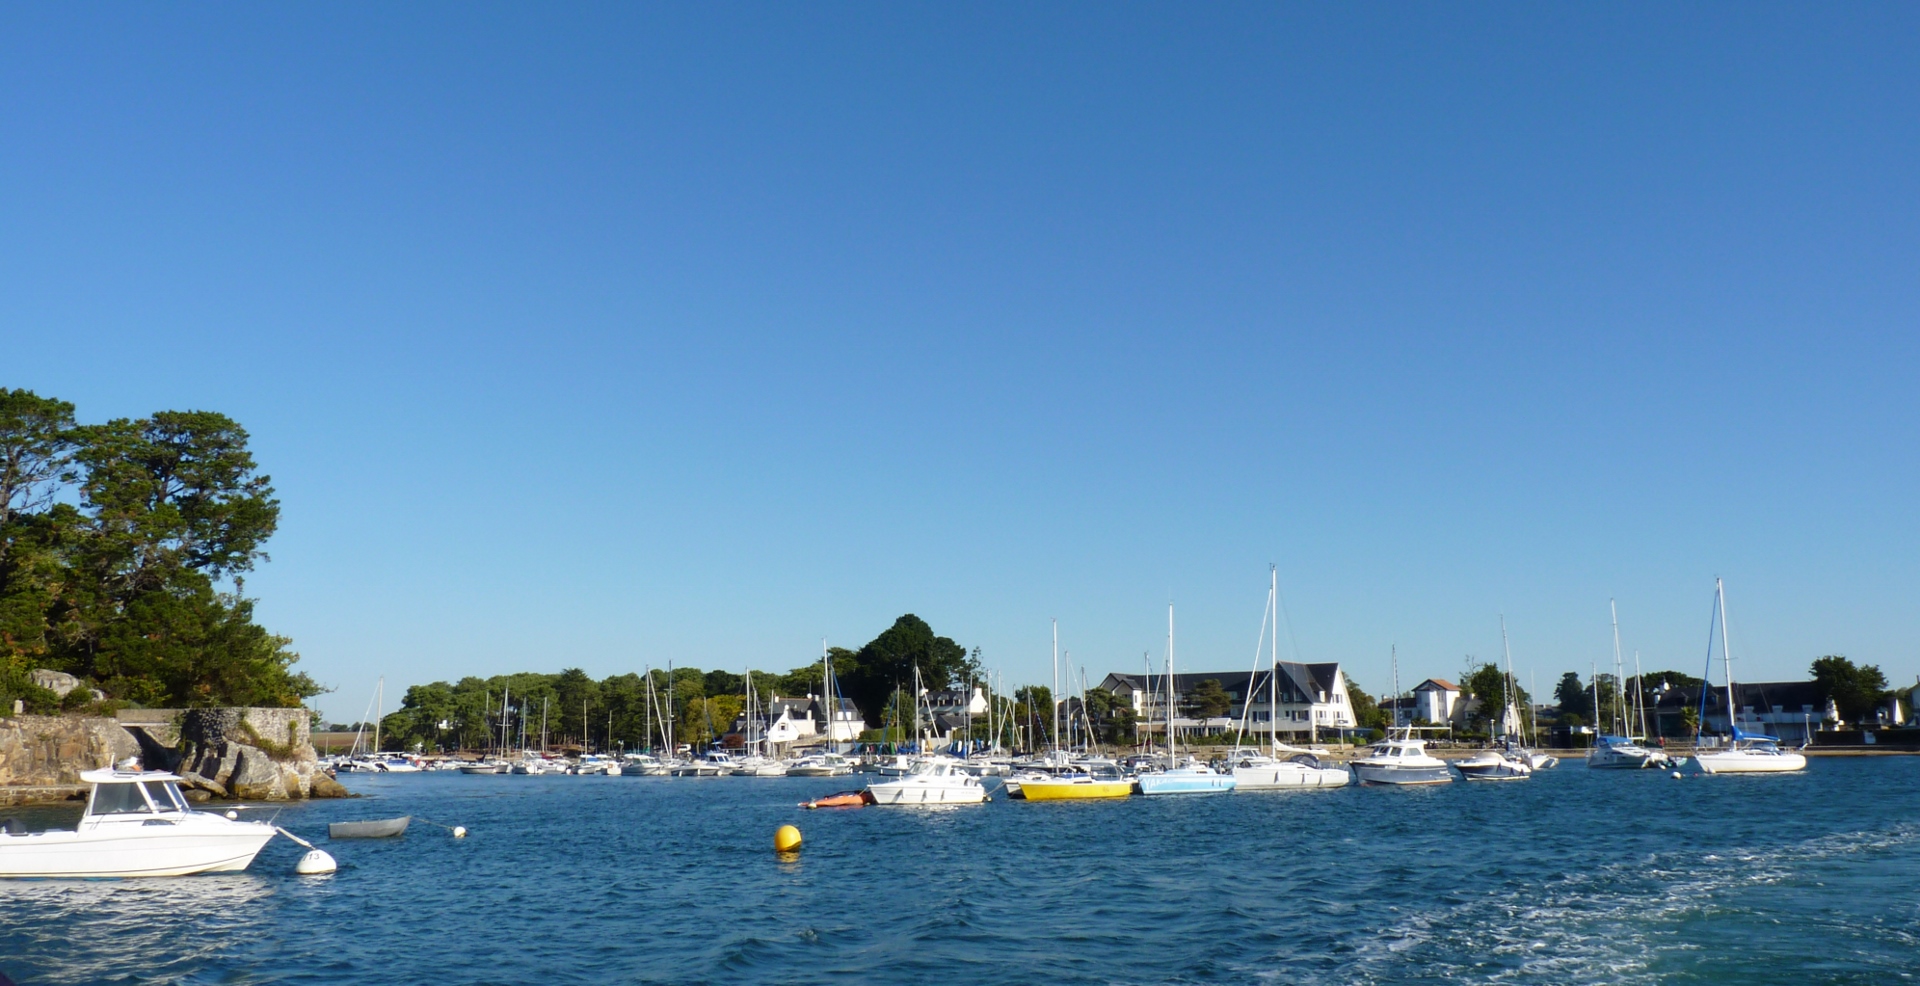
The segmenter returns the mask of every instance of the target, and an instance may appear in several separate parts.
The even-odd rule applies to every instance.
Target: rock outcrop
[[[177,770],[188,784],[219,797],[274,801],[313,797],[313,777],[322,775],[310,741],[308,712],[303,709],[259,708],[186,709],[180,720]],[[323,798],[339,785],[322,785]]]

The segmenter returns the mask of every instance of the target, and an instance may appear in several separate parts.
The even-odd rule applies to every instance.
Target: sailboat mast
[[[1644,696],[1644,679],[1640,659],[1640,653],[1636,648],[1635,657],[1635,693],[1634,704],[1640,727],[1641,737],[1644,741],[1649,735]]]
[[[1059,702],[1059,650],[1057,624],[1057,618],[1052,620],[1053,652],[1053,680],[1050,702],[1052,706],[1053,734],[1053,746],[1055,753],[1059,751],[1060,727]]]
[[[1269,756],[1277,756],[1277,645],[1278,631],[1277,580],[1277,566],[1270,564],[1270,588],[1268,604],[1268,616],[1271,627],[1268,710],[1269,716]]]
[[[1733,681],[1731,672],[1729,631],[1725,609],[1723,581],[1716,577],[1716,599],[1719,610],[1724,669],[1726,676],[1726,696],[1729,731],[1729,747],[1733,744],[1736,733]]]
[[[1167,672],[1166,676],[1168,691],[1167,713],[1169,770],[1175,765],[1177,752],[1174,730],[1174,722],[1176,695],[1174,680],[1174,631],[1173,606],[1169,604],[1169,626],[1167,656]]]
[[[375,727],[375,737],[373,751],[376,755],[381,749],[381,728],[383,716],[383,699],[384,679],[382,675],[377,682],[375,703],[376,711],[374,723]]]
[[[1502,710],[1503,728],[1508,728],[1505,721],[1508,710],[1513,712],[1513,721],[1510,728],[1517,733],[1521,725],[1514,693],[1516,689],[1512,672],[1510,644],[1503,613],[1500,618],[1504,654],[1506,665],[1506,688],[1507,708]],[[1514,740],[1513,736],[1509,735],[1508,740]]]
[[[1621,692],[1622,653],[1618,627],[1617,610],[1617,602],[1610,597],[1610,610],[1612,617],[1613,643],[1614,648],[1616,693],[1612,705],[1615,713],[1610,722],[1625,718],[1621,708],[1623,696]],[[1620,732],[1625,733],[1631,729],[1629,724],[1621,723]]]

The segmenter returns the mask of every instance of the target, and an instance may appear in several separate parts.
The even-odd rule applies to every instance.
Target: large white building
[[[1268,671],[1181,673],[1173,675],[1176,727],[1216,730],[1237,727],[1244,717],[1250,731],[1265,732],[1272,723],[1277,732],[1315,739],[1321,731],[1350,730],[1356,726],[1344,674],[1337,662],[1313,663],[1280,662],[1270,690]],[[1165,729],[1167,680],[1165,675],[1110,673],[1099,686],[1133,709],[1141,730],[1150,732]],[[1191,692],[1204,681],[1216,680],[1233,701],[1226,715],[1202,722],[1185,717]]]

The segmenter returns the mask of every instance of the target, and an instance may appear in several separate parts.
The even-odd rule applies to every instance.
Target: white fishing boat
[[[83,772],[79,777],[93,788],[77,829],[27,833],[12,819],[0,837],[0,878],[103,878],[182,875],[244,870],[277,830],[271,824],[239,821],[190,809],[177,787],[180,777],[170,773],[102,769]]]
[[[1454,778],[1447,762],[1426,753],[1423,740],[1413,738],[1413,726],[1409,720],[1400,739],[1388,738],[1372,745],[1370,756],[1354,761],[1352,765],[1356,777],[1362,784],[1393,785],[1417,785],[1450,783]],[[1394,694],[1399,695],[1397,648],[1392,659]]]
[[[1746,732],[1740,729],[1735,718],[1737,706],[1734,695],[1722,580],[1716,579],[1716,599],[1725,672],[1725,706],[1728,720],[1729,738],[1727,747],[1696,752],[1691,761],[1701,771],[1708,774],[1739,773],[1776,773],[1803,770],[1807,765],[1807,758],[1800,752],[1780,749],[1778,737]],[[1703,687],[1699,720],[1705,724],[1705,691]],[[1708,674],[1712,668],[1709,651]]]
[[[961,770],[955,761],[944,757],[923,759],[914,765],[905,776],[896,779],[869,783],[867,790],[876,805],[978,804],[987,800],[987,792],[979,779]]]
[[[1410,734],[1400,739],[1389,739],[1373,744],[1368,757],[1354,761],[1353,770],[1362,784],[1394,785],[1415,785],[1449,783],[1453,778],[1448,762],[1425,753],[1423,740],[1412,738]]]

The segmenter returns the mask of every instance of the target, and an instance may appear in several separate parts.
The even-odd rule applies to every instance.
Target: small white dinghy
[[[83,772],[79,777],[93,787],[78,828],[27,834],[10,828],[0,835],[0,878],[103,878],[182,875],[245,870],[277,830],[272,824],[240,821],[190,809],[177,787],[181,777],[167,772],[102,769]]]
[[[328,823],[328,834],[330,839],[381,838],[398,837],[406,832],[411,820],[411,816],[402,816],[398,818]]]

